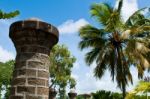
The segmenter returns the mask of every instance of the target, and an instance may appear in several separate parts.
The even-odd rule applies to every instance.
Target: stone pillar
[[[49,88],[49,99],[55,99],[56,95],[57,95],[57,91],[55,89]]]
[[[14,23],[10,26],[10,33],[9,35],[13,42],[16,49],[17,54],[15,62],[15,67],[14,69],[12,83],[11,82],[10,98],[8,99],[48,99],[49,91],[49,86],[48,82],[49,76],[49,56],[51,48],[58,42],[58,36],[59,36],[57,28],[56,28],[50,24],[36,20],[27,20],[23,21],[19,21]]]
[[[69,99],[76,99],[77,93],[73,92],[70,92],[68,93]]]
[[[83,94],[84,99],[91,99],[91,94]]]

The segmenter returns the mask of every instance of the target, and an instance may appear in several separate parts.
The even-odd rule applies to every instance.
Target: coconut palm
[[[148,8],[144,8],[137,11],[131,16],[129,18],[125,23],[122,19],[121,13],[122,1],[123,0],[120,0],[119,5],[118,3],[118,8],[114,8],[109,5],[110,4],[104,3],[97,3],[92,5],[90,10],[92,17],[94,17],[98,23],[100,23],[101,28],[95,27],[91,25],[87,25],[81,28],[79,32],[79,36],[81,37],[81,40],[79,44],[79,48],[82,50],[90,47],[90,51],[86,53],[85,60],[88,65],[90,65],[94,62],[96,62],[96,68],[95,66],[94,76],[100,79],[103,75],[107,68],[111,73],[112,81],[116,80],[119,88],[121,89],[123,93],[123,97],[125,97],[126,90],[126,86],[130,80],[131,84],[132,82],[132,76],[130,72],[130,66],[133,65],[137,67],[138,68],[139,78],[142,78],[144,69],[146,68],[150,68],[150,39],[149,41],[150,35],[149,33],[150,29],[150,20],[144,16],[141,12],[147,9]]]
[[[148,97],[147,93],[149,93],[150,91],[150,82],[146,81],[140,81],[138,85],[137,85],[135,89],[127,94],[126,99],[130,99],[135,96],[135,95],[139,93],[144,93],[145,95],[146,93],[147,98],[148,99]]]

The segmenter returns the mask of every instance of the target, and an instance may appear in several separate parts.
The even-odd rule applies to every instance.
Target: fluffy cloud
[[[5,20],[1,19],[0,22],[0,28],[1,26],[0,33],[0,62],[6,62],[7,61],[15,58],[15,55],[11,52],[6,49],[3,48],[4,45],[7,49],[6,45],[7,46],[9,46],[9,50],[10,49],[14,48],[11,40],[10,39],[8,35],[9,34],[9,30],[10,24],[17,20],[18,19],[12,19],[6,20],[8,19]],[[10,45],[11,43],[12,45]]]
[[[74,65],[73,69],[79,69],[80,65],[79,62],[75,62]]]
[[[109,71],[106,71],[104,75],[101,79],[95,79],[95,77],[93,75],[93,71],[95,67],[94,68],[94,64],[90,67],[89,71],[86,72],[85,75],[81,75],[84,77],[80,77],[82,76],[78,74],[73,74],[72,76],[78,79],[75,80],[77,80],[76,91],[79,93],[77,94],[89,93],[94,92],[100,90],[106,90],[116,92],[121,92],[119,88],[118,89],[117,84],[116,82],[112,82]],[[136,68],[132,67],[131,69],[132,77],[133,75],[133,80],[134,84],[132,86],[130,83],[128,87],[127,85],[127,91],[131,91],[137,84],[139,80],[138,80],[137,76],[137,72]]]
[[[134,12],[138,10],[138,5],[137,0],[123,0],[123,4],[122,11],[123,19],[126,20],[130,17],[128,16],[131,16]]]
[[[137,0],[123,0],[122,14],[122,16],[125,22],[129,17],[130,16],[134,13],[134,12],[138,10],[138,5]],[[116,5],[115,3],[115,8],[119,7],[118,6],[118,1],[120,0],[117,0]]]
[[[87,24],[89,23],[84,19],[82,19],[84,18],[80,19],[76,21],[72,20],[68,20],[60,25],[59,27],[58,25],[59,32],[62,34],[70,34],[78,32],[78,31],[81,27],[86,25]]]
[[[0,47],[0,62],[6,62],[7,61],[15,58],[15,55],[13,53],[6,50],[1,46]]]

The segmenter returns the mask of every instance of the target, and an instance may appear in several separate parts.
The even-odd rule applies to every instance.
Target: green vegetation
[[[140,81],[139,83],[135,88],[135,89],[127,94],[126,99],[132,99],[133,97],[137,97],[137,94],[141,93],[146,95],[144,96],[140,96],[143,97],[143,99],[147,99],[145,98],[149,99],[146,97],[149,97],[150,99],[150,96],[147,96],[147,93],[150,93],[150,81]],[[141,97],[141,99],[142,99],[142,98]]]
[[[50,69],[50,74],[51,82],[52,82],[50,86],[50,87],[55,89],[57,88],[59,92],[59,95],[60,99],[66,99],[66,88],[68,84],[71,87],[69,88],[74,88],[76,84],[76,83],[75,79],[71,77],[71,69],[73,68],[73,64],[76,60],[77,59],[73,56],[71,54],[67,47],[64,45],[56,45],[56,47],[55,45],[51,51],[50,56],[50,64],[51,62]]]
[[[115,93],[108,91],[102,90],[100,91],[96,91],[98,92],[91,94],[93,95],[93,99],[123,99],[121,94],[117,93]]]
[[[146,94],[150,92],[150,82],[144,81],[139,82],[139,83],[134,90],[130,92],[126,95],[126,88],[129,82],[132,84],[133,83],[131,74],[130,69],[131,66],[135,66],[138,71],[138,75],[139,79],[143,79],[144,71],[146,70],[150,71],[150,17],[144,15],[143,11],[147,9],[150,13],[150,8],[144,8],[137,11],[126,20],[122,20],[121,11],[123,3],[123,0],[119,0],[118,6],[119,7],[115,8],[110,5],[106,3],[95,3],[91,5],[90,12],[92,17],[99,23],[100,27],[96,26],[96,27],[89,24],[84,26],[80,29],[79,34],[81,40],[78,47],[82,50],[88,48],[89,52],[86,53],[85,58],[86,63],[90,66],[94,62],[96,62],[96,66],[94,72],[94,76],[99,79],[103,76],[106,70],[109,70],[111,74],[112,80],[117,82],[118,86],[122,92],[122,96],[120,93],[116,93],[102,90],[92,94],[93,99],[124,99],[126,96],[126,99],[146,99],[150,97]],[[50,82],[51,80],[50,88],[58,90],[58,95],[60,99],[67,99],[66,91],[66,87],[75,88],[76,84],[75,79],[71,77],[71,70],[76,60],[77,59],[73,56],[65,45],[56,45],[51,51],[49,59],[50,63]],[[14,61],[12,60],[4,63],[0,62],[0,99],[1,99],[1,95],[2,91],[6,91],[5,95],[5,99],[8,99],[9,95],[10,82],[11,82],[14,65]],[[20,14],[18,10],[8,13],[6,13],[0,10],[0,19],[10,19]],[[81,95],[76,98],[79,99],[84,99],[82,95]],[[140,92],[143,95],[139,95]]]
[[[9,93],[9,89],[12,76],[12,74],[14,66],[14,61],[10,60],[12,61],[10,61],[3,63],[0,62],[0,99],[1,99],[1,92],[4,90],[6,90],[6,93],[4,95],[5,99],[8,99]]]
[[[98,91],[94,93],[93,92],[91,98],[88,99],[123,99],[122,94],[120,93],[108,91],[103,90],[99,90],[101,91]],[[126,96],[126,99],[149,99],[150,97],[149,95],[149,97],[145,95],[132,95],[132,98],[131,96],[127,98]],[[79,95],[78,94],[77,99],[86,99],[82,96],[84,95]],[[127,94],[127,96],[128,96],[128,95]]]
[[[1,10],[0,11],[0,19],[9,19],[17,16],[18,14],[19,16],[19,11],[17,10],[12,12],[6,13]]]
[[[150,64],[150,33],[149,35],[150,29],[150,19],[144,16],[141,12],[148,8],[144,8],[137,11],[132,15],[129,18],[125,23],[122,19],[121,12],[122,4],[122,0],[120,0],[119,3],[118,8],[114,8],[109,5],[110,4],[104,3],[95,3],[91,6],[90,13],[91,11],[91,16],[95,18],[97,22],[101,25],[101,28],[95,27],[89,24],[81,28],[80,31],[79,35],[81,38],[81,40],[79,44],[79,48],[82,50],[90,47],[90,51],[86,54],[85,58],[86,64],[90,65],[94,62],[96,62],[96,67],[94,73],[96,78],[101,78],[106,70],[109,70],[113,81],[116,80],[119,88],[121,89],[123,93],[123,97],[125,97],[126,93],[126,87],[128,83],[129,82],[133,83],[132,80],[132,76],[130,72],[130,66],[134,66],[137,67],[138,73],[138,77],[142,79],[144,71],[146,68],[150,69],[149,62]]]
[[[6,91],[5,96],[4,95],[5,99],[8,99],[9,95],[10,79],[11,81],[12,75],[12,74],[14,66],[14,61],[12,60],[4,63],[0,62],[0,99],[1,99],[1,93],[4,89]],[[19,16],[19,11],[17,10],[12,12],[6,13],[1,10],[0,11],[0,19],[9,19],[17,16],[18,14]]]

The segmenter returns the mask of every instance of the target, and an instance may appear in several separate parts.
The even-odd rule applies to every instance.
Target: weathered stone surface
[[[26,79],[24,78],[13,78],[12,83],[12,85],[25,85],[26,81]]]
[[[16,89],[15,87],[11,87],[10,90],[11,90],[10,93],[11,95],[15,95]]]
[[[46,95],[44,99],[49,99]]]
[[[70,92],[69,94],[68,92],[69,99],[76,99],[77,93]]]
[[[38,77],[42,77],[44,78],[47,77],[45,78],[49,77],[49,73],[48,75],[47,71],[44,71],[38,70]]]
[[[45,98],[41,96],[36,96],[28,95],[27,94],[26,99],[45,99]]]
[[[35,78],[28,78],[28,85],[34,85],[47,87],[46,86],[45,84],[47,80]]]
[[[47,88],[42,87],[38,87],[37,92],[37,94],[46,95],[50,94],[49,93],[49,89]]]
[[[45,66],[43,62],[39,61],[28,61],[28,66],[27,64],[28,68],[34,68],[35,69],[36,68],[41,69],[45,69]]]
[[[37,71],[38,70],[32,69],[26,69],[26,76],[31,77],[36,77]]]
[[[57,91],[54,89],[49,87],[49,99],[55,99],[57,94]]]
[[[23,86],[18,86],[17,89],[17,93],[23,93],[23,92],[31,94],[35,94],[35,87]]]
[[[49,80],[46,80],[45,85],[45,86],[49,86]]]
[[[20,69],[15,71],[18,72],[17,76],[26,76],[26,69]]]
[[[15,61],[15,69],[19,69],[27,67],[26,66],[26,61],[20,61],[22,62],[17,61],[16,63]]]
[[[24,99],[23,96],[19,96],[15,95],[16,96],[10,96],[10,99]]]
[[[14,71],[13,73],[13,77],[11,85],[10,99],[47,99],[49,94],[48,80],[49,78],[49,56],[51,48],[58,42],[58,31],[55,27],[50,24],[47,24],[47,23],[35,20],[26,20],[24,21],[20,21],[13,23],[10,27],[10,33],[9,35],[13,42],[16,49],[17,53]]]

